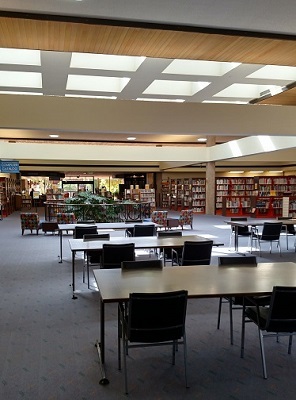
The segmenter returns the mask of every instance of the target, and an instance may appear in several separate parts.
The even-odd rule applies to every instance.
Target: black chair
[[[267,373],[264,346],[264,337],[276,337],[278,342],[279,336],[289,336],[288,354],[291,354],[292,343],[292,339],[296,332],[296,287],[288,287],[274,286],[272,294],[269,308],[257,306],[244,307],[245,318],[243,318],[242,336],[241,345],[241,357],[244,357],[245,327],[246,318],[250,321],[256,324],[258,328],[261,356],[263,371],[263,377],[267,380]]]
[[[81,239],[87,234],[97,234],[97,228],[95,225],[93,225],[88,226],[75,226],[73,233],[73,238],[76,239]]]
[[[94,224],[95,222],[95,220],[81,220],[77,221],[77,224]]]
[[[211,254],[213,245],[213,241],[209,240],[205,241],[185,241],[184,243],[181,260],[178,256],[178,254],[173,248],[172,252],[173,256],[172,262],[172,266],[175,262],[179,265],[185,266],[188,265],[209,265],[211,260]]]
[[[135,220],[125,220],[125,223],[128,224],[130,223],[133,224],[133,226],[126,228],[125,235],[125,236],[129,236],[130,237],[134,235],[134,223],[135,224],[143,223],[143,220],[142,219],[139,219]]]
[[[136,224],[134,227],[133,234],[134,237],[155,236],[156,234],[156,229],[154,224],[140,225]]]
[[[257,228],[255,227],[252,228],[251,241],[251,252],[252,254],[253,246],[253,241],[257,242],[259,247],[260,255],[261,257],[261,243],[264,242],[269,242],[270,244],[270,254],[272,250],[272,242],[276,242],[281,256],[280,235],[282,227],[282,222],[265,222],[261,233],[259,233]]]
[[[125,378],[125,393],[128,394],[127,361],[128,350],[132,348],[141,347],[161,346],[168,345],[172,346],[172,363],[174,366],[177,346],[184,344],[184,356],[185,382],[187,388],[187,352],[185,326],[187,302],[187,291],[181,289],[181,291],[158,293],[131,293],[129,297],[127,314],[124,309],[123,304],[119,304],[118,346],[118,367],[121,371],[121,338],[123,345],[123,358]]]
[[[85,251],[86,263],[87,273],[88,289],[90,285],[89,274],[89,269],[90,265],[96,265],[94,264],[100,265],[101,263],[101,251],[99,250],[87,250],[89,251]],[[85,234],[83,237],[83,241],[88,241],[105,240],[109,240],[110,238],[110,234],[106,233],[102,234]],[[85,282],[85,278],[84,269],[83,272],[83,282]]]
[[[158,237],[163,237],[182,236],[182,231],[158,231],[157,233]],[[165,264],[167,260],[172,260],[173,258],[172,251],[171,247],[170,249],[166,248],[163,248],[162,251],[163,256],[164,260],[164,264]],[[178,255],[178,259],[182,257],[182,248],[176,248],[175,251]]]
[[[288,236],[295,236],[296,234],[295,225],[293,224],[285,224],[284,220],[291,219],[288,217],[280,217],[276,218],[280,221],[283,221],[283,224],[281,230],[282,233],[285,233],[286,237],[286,241],[287,249],[288,251]]]
[[[233,310],[242,310],[243,302],[243,297],[236,296],[234,297],[220,297],[219,301],[218,316],[217,329],[220,329],[221,314],[222,308],[222,303],[228,303],[229,307],[230,327],[230,341],[233,346]],[[257,266],[257,261],[256,256],[251,255],[249,256],[224,256],[218,257],[218,265],[220,266],[229,265],[233,265],[237,267],[242,266],[250,265]],[[269,298],[265,301],[270,301],[270,296]]]
[[[134,243],[128,243],[126,244],[103,244],[102,251],[101,268],[121,268],[121,263],[124,261],[135,261],[135,247]]]
[[[235,230],[237,230],[237,233],[238,237],[248,237],[250,240],[251,235],[251,231],[248,226],[236,226],[238,227],[231,226],[231,230],[229,246],[230,248],[232,245],[233,238],[235,234]],[[233,217],[229,219],[231,220],[229,221],[247,221],[247,217]]]
[[[122,261],[121,266],[122,270],[126,270],[143,269],[162,269],[163,267],[163,261],[160,259],[151,259],[149,260],[129,261]]]

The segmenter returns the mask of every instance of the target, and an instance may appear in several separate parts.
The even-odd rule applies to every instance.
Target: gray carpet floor
[[[77,300],[72,300],[71,287],[71,256],[67,241],[70,236],[64,236],[64,263],[58,263],[59,245],[58,236],[40,232],[38,236],[27,231],[21,236],[19,212],[0,221],[0,286],[1,290],[0,307],[0,399],[11,400],[92,400],[99,399],[114,400],[126,398],[124,391],[123,373],[117,370],[117,307],[111,304],[106,306],[106,372],[111,384],[102,387],[99,382],[101,376],[95,344],[99,334],[99,296],[92,278],[93,290],[87,290],[87,285],[82,282],[82,260],[78,261],[76,283],[80,292]],[[253,324],[247,324],[245,358],[240,359],[240,312],[234,312],[234,345],[230,346],[228,308],[224,306],[220,331],[216,329],[218,299],[189,300],[187,318],[188,362],[190,388],[185,388],[184,381],[182,348],[178,352],[175,366],[171,366],[171,354],[168,348],[136,349],[130,352],[128,363],[130,393],[129,397],[136,400],[141,399],[173,400],[178,399],[236,400],[293,399],[296,391],[295,373],[296,369],[295,354],[287,355],[287,338],[282,338],[278,344],[272,339],[266,340],[268,379],[263,380],[257,331]],[[217,216],[195,215],[194,220],[194,233],[223,241],[226,245],[213,251],[212,264],[216,264],[219,254],[230,254],[233,250],[229,245],[230,228],[224,222],[225,217]],[[269,255],[267,247],[258,261],[295,261],[294,237],[289,237],[289,251],[285,246],[285,237],[282,237],[282,258],[275,249]],[[248,239],[240,237],[240,251],[247,251]],[[192,234],[192,230],[186,230],[184,234]]]

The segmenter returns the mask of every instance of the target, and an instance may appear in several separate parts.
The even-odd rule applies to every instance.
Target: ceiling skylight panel
[[[0,64],[26,65],[31,65],[40,66],[41,62],[40,51],[38,50],[18,49],[6,48],[0,48]]]
[[[0,71],[0,86],[7,87],[12,87],[35,88],[42,88],[42,77],[41,73],[33,72],[6,71]]]
[[[120,93],[129,82],[130,78],[107,77],[99,76],[72,75],[68,75],[68,77],[66,89],[69,90],[92,91],[109,92],[113,92]]]
[[[284,66],[271,65],[267,65],[247,76],[246,78],[265,79],[277,80],[281,80],[296,81],[296,67]]]
[[[70,65],[70,68],[95,69],[101,70],[118,71],[126,71],[135,72],[147,57],[128,56],[110,55],[98,54],[76,53],[72,53]]]
[[[222,97],[243,98],[247,98],[252,99],[260,97],[264,92],[275,91],[282,92],[282,86],[270,85],[266,85],[244,84],[232,84],[232,85],[213,95],[213,97]]]
[[[191,60],[173,60],[167,68],[162,73],[169,74],[196,75],[215,76],[222,76],[233,69],[240,65],[240,63],[222,62],[209,61]]]
[[[192,96],[210,84],[210,82],[197,82],[183,81],[161,80],[155,80],[147,87],[143,94],[173,95],[186,96]]]

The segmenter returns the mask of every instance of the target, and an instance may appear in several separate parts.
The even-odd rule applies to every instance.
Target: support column
[[[206,164],[206,214],[211,215],[215,215],[216,201],[216,194],[215,173],[215,162],[209,162],[207,163]],[[212,136],[211,136],[207,138],[207,147],[212,146],[214,146],[216,142],[216,138]]]

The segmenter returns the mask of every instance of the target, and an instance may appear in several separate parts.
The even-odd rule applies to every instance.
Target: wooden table
[[[205,238],[197,235],[189,235],[187,236],[183,236],[161,237],[156,236],[138,237],[128,237],[112,238],[107,241],[108,244],[121,244],[134,243],[135,249],[166,248],[179,248],[183,247],[185,241],[209,241]],[[106,242],[106,240],[87,241],[85,242],[81,239],[69,239],[69,243],[72,254],[72,281],[73,299],[76,299],[75,292],[75,253],[79,251],[83,251],[95,250],[97,251],[102,250],[103,246]],[[214,241],[214,246],[222,246],[223,243]]]
[[[98,269],[94,270],[94,274],[98,287],[100,295],[100,341],[96,342],[101,365],[103,378],[100,383],[105,384],[109,382],[105,375],[103,365],[105,362],[105,304],[108,303],[120,302],[128,300],[130,293],[137,292],[155,292],[159,293],[168,291],[183,290],[188,290],[188,298],[198,298],[242,296],[267,295],[271,294],[274,286],[296,286],[296,263],[288,262],[281,263],[260,263],[255,266],[213,266],[209,265],[199,266],[179,266],[171,268],[166,267],[161,270],[142,270]]]
[[[234,228],[235,235],[234,242],[235,251],[238,251],[238,227],[243,227],[248,226],[250,227],[263,226],[265,222],[273,223],[280,222],[284,225],[292,225],[296,224],[296,219],[286,219],[282,220],[272,219],[259,219],[251,218],[244,221],[235,220],[233,221],[229,220],[225,220],[226,223],[230,225]]]
[[[60,252],[59,257],[60,261],[58,262],[62,263],[63,243],[62,238],[63,232],[67,231],[66,232],[75,230],[75,227],[78,226],[83,227],[88,226],[96,226],[98,231],[101,230],[109,231],[110,230],[125,230],[130,227],[133,227],[138,224],[145,225],[155,225],[157,228],[159,225],[152,222],[144,221],[142,222],[125,222],[105,223],[101,223],[79,224],[58,224],[58,232],[60,240]]]

